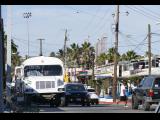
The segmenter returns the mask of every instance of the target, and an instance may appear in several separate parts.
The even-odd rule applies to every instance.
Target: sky
[[[28,40],[27,23],[27,19],[23,17],[23,13],[27,12],[31,12],[32,16],[28,20],[29,30],[30,52],[30,56],[35,56],[39,55],[39,51],[40,45],[37,39],[41,38],[45,39],[43,42],[43,54],[48,57],[51,52],[58,52],[58,50],[63,48],[64,42],[65,29],[69,30],[68,31],[68,35],[69,41],[67,41],[68,48],[72,43],[76,43],[80,45],[87,40],[95,47],[96,42],[103,37],[107,37],[106,46],[107,46],[106,51],[110,48],[114,46],[115,36],[114,29],[115,17],[112,17],[116,10],[116,5],[12,5],[12,38],[18,46],[18,50],[21,56],[27,55],[28,51]],[[120,54],[127,52],[129,50],[134,50],[137,54],[144,55],[145,51],[147,51],[147,39],[145,39],[147,35],[148,29],[148,24],[152,25],[151,26],[151,32],[158,34],[153,34],[151,39],[152,43],[152,53],[156,54],[160,54],[160,34],[160,23],[160,5],[120,5],[119,22],[119,45],[118,50]],[[7,20],[7,6],[2,4],[2,17],[4,20],[4,28],[6,32]],[[130,13],[127,16],[126,12]]]

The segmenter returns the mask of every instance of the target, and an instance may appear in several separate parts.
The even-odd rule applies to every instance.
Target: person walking
[[[119,101],[116,103],[119,104],[121,102],[125,102],[125,103],[124,107],[128,107],[127,104],[128,99],[126,93],[126,89],[127,83],[123,81],[122,85],[121,86],[120,94]]]

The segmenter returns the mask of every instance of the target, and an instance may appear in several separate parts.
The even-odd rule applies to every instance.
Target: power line
[[[25,42],[23,41],[27,42],[27,40],[25,39],[17,38],[12,36],[13,39],[15,40]],[[55,44],[47,42],[44,43],[51,46],[52,46],[63,45],[61,44]],[[36,43],[37,45],[37,42],[36,41],[32,41],[32,43]]]
[[[100,30],[100,28],[104,27],[104,24],[106,24],[106,20],[105,20],[105,23],[103,24],[103,26],[100,26],[100,25],[105,18],[107,14],[108,14],[111,8],[108,8],[107,10],[102,17],[101,16],[99,22],[96,25],[94,25],[94,29],[92,29],[92,31],[89,32],[93,33],[94,30],[94,34],[92,34],[91,36],[95,36],[98,30]],[[85,29],[82,30],[85,31]],[[100,26],[100,28],[98,26]],[[106,25],[105,25],[106,26]],[[99,29],[98,29],[99,28]]]
[[[67,7],[73,10],[74,10],[87,14],[92,16],[96,16],[98,18],[102,18],[102,17],[95,14],[93,14],[89,12],[75,8],[72,7],[67,5],[64,5],[64,7]]]
[[[125,6],[135,12],[140,14],[146,17],[155,21],[159,21],[157,19],[153,18],[152,17],[141,12],[129,6]]]
[[[158,15],[157,17],[160,16],[160,14],[155,12],[155,11],[148,9],[141,5],[139,5],[140,7],[144,9],[153,14]]]
[[[132,43],[134,41],[137,43],[138,42],[134,40],[134,39],[139,37],[139,36],[144,37],[144,35],[140,35],[138,36],[133,39],[132,40],[132,41],[131,43],[131,41],[129,38],[128,40],[126,36],[128,35],[121,32],[118,33],[122,36],[120,37],[122,37],[127,40],[124,42],[128,41],[132,44],[127,45],[129,46],[127,47],[131,46],[136,46],[138,44],[133,43],[135,44]],[[119,46],[119,47],[123,47],[124,46]],[[145,35],[146,35],[146,34],[145,33]],[[142,45],[143,45],[143,44],[142,43]],[[128,46],[125,46],[126,47]]]
[[[137,48],[147,39],[148,35],[136,46],[133,50],[135,50]]]
[[[97,31],[103,30],[101,29],[102,27],[105,28],[107,22],[106,21],[111,17],[109,17],[110,14],[108,14],[111,8],[108,9],[107,12],[106,11],[102,18],[101,21],[98,22],[98,24],[96,24],[96,26],[100,26],[99,29],[96,29],[96,30],[94,28],[95,31],[93,35],[95,35],[97,33]],[[103,23],[101,22],[102,20],[106,20],[104,21],[104,24],[102,24],[102,26],[99,25],[100,23]],[[98,28],[98,27],[95,27],[95,28]],[[108,14],[108,17],[107,14]],[[107,18],[106,17],[107,17]],[[106,18],[106,19],[105,19]],[[107,20],[106,19],[107,19]],[[92,32],[93,33],[93,32]]]
[[[108,18],[107,20],[106,19],[104,24],[101,24],[101,26],[99,27],[99,29],[96,30],[94,33],[91,34],[96,35],[96,33],[98,33],[98,30],[100,34],[103,29],[108,28],[106,26],[107,25],[107,22],[106,21],[111,18]],[[108,16],[109,17],[109,16]],[[98,27],[97,28],[98,28]]]
[[[138,13],[143,15],[144,16],[153,20],[154,20],[158,21],[155,19],[158,19],[154,17],[151,15],[145,13],[147,12],[143,12],[145,11],[139,9],[134,6],[130,6],[132,7],[127,7],[137,12]]]
[[[86,27],[85,25],[85,28],[83,30],[87,31],[92,22],[96,19],[93,18],[96,16],[92,16],[92,17],[87,25]],[[100,9],[100,6],[96,11],[95,13],[97,14]]]
[[[140,45],[147,46],[145,45],[149,43],[143,43],[144,41],[144,39],[141,43],[137,44],[130,45],[124,46],[118,46],[120,47],[124,47],[137,46],[135,48],[139,46]],[[158,41],[153,41],[150,43],[155,43],[160,42],[160,40],[156,40]],[[146,38],[145,41],[147,38],[146,36]]]
[[[157,13],[156,15],[154,14],[152,13],[154,12],[150,13],[149,12],[139,9],[141,8],[137,8],[137,7],[133,5],[134,8],[148,15],[153,17],[154,18],[159,19],[159,17],[157,15],[156,17]]]

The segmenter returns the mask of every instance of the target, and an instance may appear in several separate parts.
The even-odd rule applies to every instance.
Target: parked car
[[[150,106],[153,104],[158,104],[160,100],[160,76],[154,76],[156,75],[152,76],[154,75],[150,76],[144,77],[138,86],[138,87],[133,90],[132,99],[132,108],[134,109],[138,109],[138,106],[141,105],[142,105],[145,111],[146,111],[150,110]]]
[[[64,93],[64,98],[61,99],[62,101],[61,105],[64,106],[68,106],[68,104],[81,104],[83,106],[88,105],[86,106],[90,106],[90,98],[88,93],[83,84],[79,83],[69,83],[63,86],[65,87],[63,89]]]
[[[99,98],[97,94],[96,93],[95,89],[93,88],[88,88],[87,90],[89,94],[90,98],[90,101],[92,105],[94,104],[98,105],[96,104],[99,104]]]

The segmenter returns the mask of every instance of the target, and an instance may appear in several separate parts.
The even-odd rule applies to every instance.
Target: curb
[[[113,98],[112,100],[107,100],[109,101],[106,100],[102,101],[104,100],[100,101],[99,100],[99,104],[112,104],[117,105],[117,102],[113,102]],[[127,102],[128,105],[131,105],[132,104],[132,100],[130,98]],[[122,101],[118,103],[120,104],[118,105],[122,105],[126,103]],[[120,100],[115,100],[118,101]]]
[[[99,104],[107,104],[120,105],[124,105],[125,103],[126,102],[121,102],[118,104],[114,102],[99,102]],[[132,103],[131,102],[127,102],[127,105],[131,105]]]

